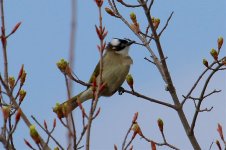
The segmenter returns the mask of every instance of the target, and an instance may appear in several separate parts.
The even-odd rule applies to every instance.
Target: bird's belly
[[[109,68],[103,68],[102,80],[105,85],[106,85],[104,90],[103,91],[101,95],[106,96],[110,96],[114,94],[123,83],[129,71],[130,65],[115,65],[113,66],[115,67],[109,66]]]

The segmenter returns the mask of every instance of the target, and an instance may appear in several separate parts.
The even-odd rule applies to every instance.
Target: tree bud
[[[217,130],[222,140],[224,141],[224,138],[222,126],[218,123],[218,127]]]
[[[10,107],[8,106],[3,106],[2,109],[3,117],[5,122],[6,122],[10,115]]]
[[[20,22],[18,23],[17,23],[11,32],[12,35],[14,32],[16,32],[16,31],[19,27],[21,24],[21,22]]]
[[[25,70],[23,70],[23,71],[20,78],[20,84],[23,85],[26,79],[27,72],[26,74]]]
[[[10,88],[12,89],[14,87],[15,83],[15,78],[12,76],[11,78],[10,76],[8,80]]]
[[[54,108],[53,107],[53,112],[55,112],[60,120],[62,118],[64,117],[62,106],[58,103],[57,102]]]
[[[129,85],[133,92],[133,86],[134,82],[133,78],[131,74],[128,74],[126,77],[127,84]]]
[[[32,138],[36,143],[37,144],[39,144],[41,142],[40,139],[39,133],[37,131],[34,125],[32,125],[28,128],[30,128],[30,135]]]
[[[157,122],[158,124],[159,129],[162,133],[163,132],[163,128],[164,124],[162,119],[160,117]]]
[[[205,59],[203,59],[203,65],[205,65],[208,69],[209,64],[208,66],[208,61]]]
[[[26,91],[21,89],[19,93],[19,104],[21,104],[21,103],[24,99],[26,95]]]
[[[160,19],[158,18],[154,18],[154,20],[153,24],[155,29],[157,29],[160,23]]]
[[[223,37],[219,37],[217,41],[218,45],[218,49],[222,49],[221,48],[223,44],[223,40],[224,42]]]
[[[152,150],[156,150],[156,145],[154,141],[151,141],[151,146]]]
[[[219,150],[222,150],[220,143],[217,139],[216,141],[216,145],[217,145]]]
[[[218,53],[215,49],[211,49],[210,53],[214,59],[215,60],[219,59],[218,58]]]
[[[130,13],[130,18],[133,22],[137,22],[136,18],[136,14],[133,12]]]
[[[132,127],[132,131],[133,130],[135,134],[140,134],[138,135],[143,136],[142,132],[137,122],[135,122]]]
[[[62,73],[66,74],[68,67],[69,63],[63,59],[62,59],[56,63],[58,68]]]
[[[16,125],[18,123],[21,117],[22,110],[19,108],[17,111],[15,118]]]
[[[105,10],[109,15],[114,16],[115,16],[115,14],[110,8],[106,7]]]
[[[132,122],[133,123],[135,123],[138,117],[138,113],[137,111],[134,115]]]

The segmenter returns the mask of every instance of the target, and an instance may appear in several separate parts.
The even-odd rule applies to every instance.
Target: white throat
[[[115,51],[116,53],[121,55],[124,56],[128,56],[129,54],[129,46],[128,46],[123,49],[119,51]]]

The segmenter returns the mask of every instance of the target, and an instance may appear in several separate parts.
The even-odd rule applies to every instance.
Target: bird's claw
[[[118,92],[119,95],[122,95],[124,92],[124,88],[123,87],[119,87]]]

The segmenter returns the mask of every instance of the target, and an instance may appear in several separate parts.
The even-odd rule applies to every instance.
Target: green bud
[[[221,48],[223,44],[223,37],[220,36],[217,41],[218,45],[218,49],[222,49]]]
[[[214,48],[212,49],[211,49],[210,53],[215,60],[219,59],[218,58],[218,53]]]
[[[162,119],[160,117],[157,122],[158,124],[159,129],[162,133],[163,132],[163,128],[164,124]]]
[[[130,15],[130,17],[133,22],[136,21],[136,14],[133,12],[131,12]]]
[[[208,61],[205,59],[203,59],[203,63],[207,68],[208,66]]]
[[[62,73],[66,73],[66,71],[68,67],[68,65],[69,63],[63,59],[62,59],[56,63],[58,68],[58,70],[59,68]]]
[[[10,88],[13,88],[15,84],[15,79],[12,75],[10,78],[9,76],[9,80],[8,78]]]
[[[40,137],[35,127],[35,125],[32,125],[28,128],[30,128],[30,135],[34,141],[38,144],[40,143]]]
[[[133,78],[131,74],[128,74],[126,77],[127,84],[129,85],[132,90],[133,90],[133,86],[134,82]]]

